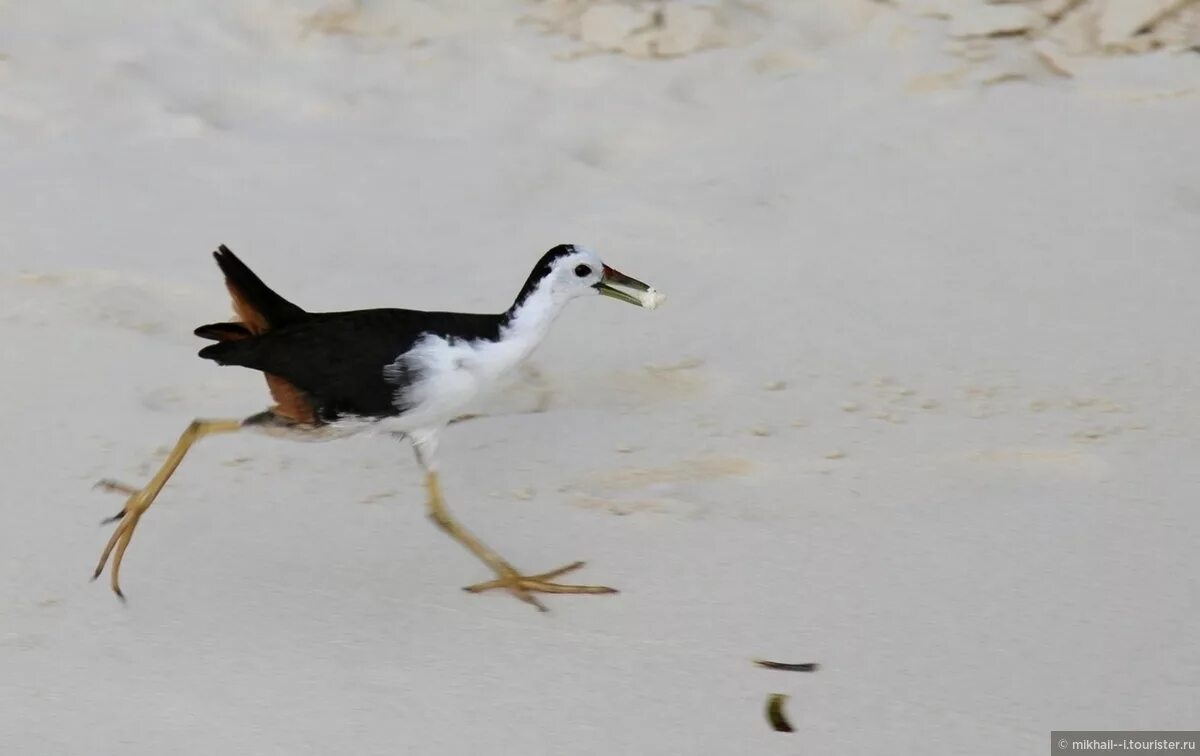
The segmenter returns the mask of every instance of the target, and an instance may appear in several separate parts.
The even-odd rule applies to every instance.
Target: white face
[[[551,266],[551,271],[543,282],[549,289],[555,300],[563,301],[586,295],[593,295],[601,293],[596,287],[603,278],[604,264],[596,254],[589,249],[576,246],[574,252],[556,259]]]
[[[662,295],[646,284],[605,265],[595,253],[585,247],[564,244],[551,249],[538,261],[514,303],[512,311],[557,312],[567,301],[585,295],[600,294],[639,306],[654,309],[663,301]]]

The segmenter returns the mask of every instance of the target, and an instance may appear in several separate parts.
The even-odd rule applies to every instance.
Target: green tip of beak
[[[604,266],[602,280],[594,286],[600,294],[606,296],[649,309],[653,309],[661,303],[664,297],[650,286],[638,280],[621,273],[608,266]],[[631,293],[623,289],[629,289],[637,293]]]

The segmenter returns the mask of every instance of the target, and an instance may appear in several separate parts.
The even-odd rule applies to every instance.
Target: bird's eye
[[[580,264],[575,269],[575,274],[579,277],[585,277],[591,274],[592,270],[588,265]]]

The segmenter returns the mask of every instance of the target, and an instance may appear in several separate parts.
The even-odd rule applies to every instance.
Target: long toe
[[[109,492],[122,494],[128,496],[132,496],[140,492],[140,489],[112,479],[102,479],[94,484],[93,489],[100,489]]]
[[[546,611],[546,607],[532,594],[541,593],[568,594],[616,594],[618,590],[605,586],[564,584],[555,582],[551,579],[581,568],[585,562],[577,561],[562,567],[545,572],[526,576],[515,572],[503,574],[492,580],[465,587],[466,591],[476,593],[497,589],[507,590],[519,599],[536,607],[541,611]]]
[[[617,589],[605,586],[562,584],[538,580],[526,579],[521,581],[520,585],[524,590],[545,593],[570,594],[613,594],[618,593]]]
[[[120,587],[119,578],[120,569],[123,557],[142,514],[147,507],[141,490],[134,490],[121,511],[112,517],[106,519],[104,523],[116,523],[92,576],[93,581],[99,577],[112,558],[110,570],[110,585],[113,592],[124,601],[125,597]]]

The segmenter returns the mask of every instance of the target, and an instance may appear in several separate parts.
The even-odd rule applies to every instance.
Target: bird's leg
[[[475,593],[493,589],[505,589],[521,600],[544,612],[547,608],[532,594],[540,593],[599,594],[616,593],[615,589],[602,586],[555,584],[552,579],[582,567],[584,562],[578,561],[557,569],[528,576],[520,574],[515,568],[459,524],[449,515],[442,496],[436,471],[430,470],[426,475],[429,516],[439,527],[492,569],[498,577],[490,581],[469,586],[463,589]]]
[[[158,471],[142,489],[136,489],[114,481],[104,480],[96,485],[109,490],[127,494],[128,498],[123,508],[118,514],[106,519],[104,523],[119,522],[103,551],[92,578],[98,578],[112,553],[113,563],[110,572],[111,587],[118,597],[125,599],[119,584],[119,571],[123,556],[142,514],[148,509],[194,443],[205,436],[236,431],[242,427],[242,420],[193,420],[185,430]]]

